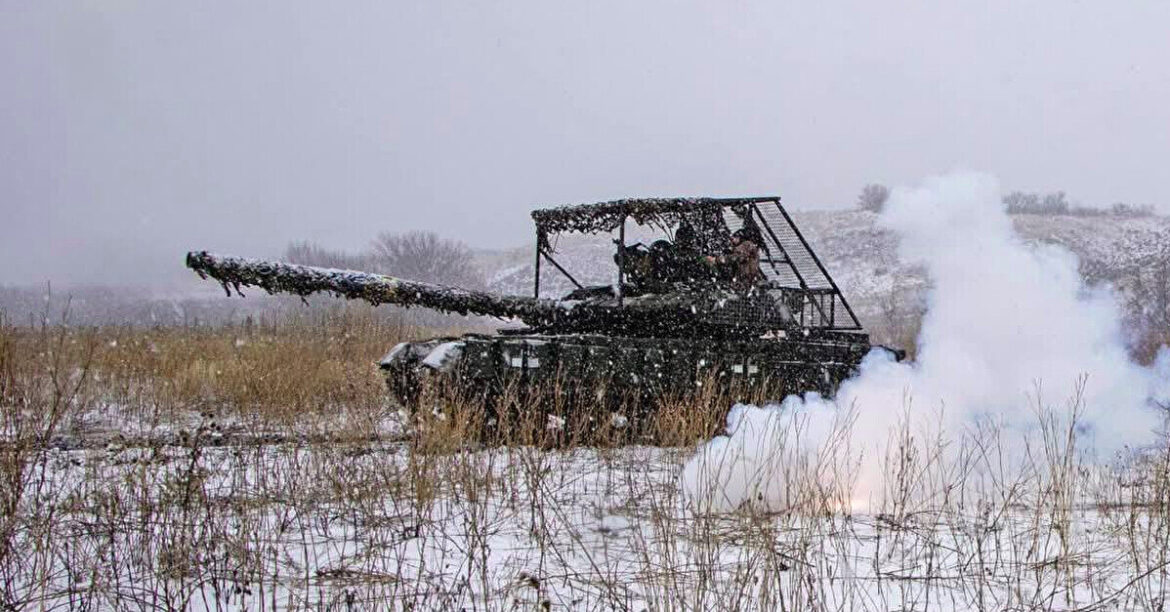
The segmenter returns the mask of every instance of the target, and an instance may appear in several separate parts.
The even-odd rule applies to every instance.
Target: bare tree
[[[361,270],[369,266],[370,255],[352,254],[337,250],[327,249],[315,243],[308,241],[298,241],[287,244],[282,259],[290,263],[333,268]]]
[[[859,195],[857,204],[860,209],[875,212],[881,212],[890,195],[890,189],[884,185],[873,183],[865,186]]]
[[[1115,216],[1126,217],[1149,217],[1155,214],[1153,205],[1135,205],[1119,202],[1113,204],[1109,211]]]
[[[482,273],[474,264],[470,249],[461,242],[441,238],[433,232],[412,232],[399,234],[383,232],[371,244],[371,262],[377,272],[409,279],[470,288],[483,288],[486,284]]]
[[[1008,214],[1016,214],[1031,213],[1037,211],[1040,207],[1040,198],[1039,194],[1017,191],[1013,191],[1002,198]]]
[[[1057,191],[1045,195],[1042,200],[1041,205],[1041,214],[1058,215],[1067,214],[1070,207],[1064,191]]]
[[[1104,211],[1086,207],[1072,208],[1064,191],[1057,191],[1044,194],[1013,191],[1002,198],[1008,214],[1066,215],[1073,211],[1082,216],[1087,216]]]

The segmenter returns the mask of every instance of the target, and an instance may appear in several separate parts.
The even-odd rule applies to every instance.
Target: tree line
[[[483,272],[475,265],[471,249],[462,242],[441,237],[432,232],[415,231],[403,233],[381,232],[365,249],[355,252],[330,249],[309,241],[292,242],[284,250],[283,259],[290,263],[370,272],[414,280],[481,290],[487,283]]]
[[[1138,217],[1154,216],[1155,206],[1147,204],[1138,205],[1121,202],[1115,203],[1108,207],[1087,206],[1071,203],[1064,191],[1057,191],[1045,193],[1018,191],[1013,191],[1002,197],[1008,214],[1026,214],[1045,215]],[[878,183],[871,183],[863,187],[857,199],[858,209],[877,213],[882,211],[890,196],[890,188]]]

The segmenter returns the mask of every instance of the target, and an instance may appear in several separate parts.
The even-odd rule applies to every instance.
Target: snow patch
[[[458,358],[461,354],[464,343],[457,341],[452,342],[446,342],[438,345],[422,360],[422,364],[433,369],[441,371],[446,371]]]
[[[409,347],[409,343],[405,342],[402,342],[395,345],[380,361],[380,365],[387,365],[392,363],[402,355]]]

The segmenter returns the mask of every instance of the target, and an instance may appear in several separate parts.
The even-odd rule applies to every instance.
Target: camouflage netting
[[[684,221],[694,227],[700,237],[705,237],[712,243],[700,245],[706,247],[715,247],[725,244],[729,236],[721,216],[723,209],[743,207],[752,203],[779,200],[770,196],[767,198],[669,198],[625,199],[593,204],[574,205],[533,211],[531,215],[536,224],[538,245],[548,247],[548,235],[567,232],[584,233],[613,232],[620,227],[624,219],[629,219],[640,225],[656,226],[664,228],[676,227]]]
[[[351,299],[361,299],[373,305],[394,304],[407,307],[420,306],[451,313],[472,314],[505,318],[518,317],[528,322],[551,323],[564,314],[555,301],[515,296],[504,296],[356,271],[331,269],[212,254],[205,251],[187,253],[187,266],[204,278],[211,277],[219,281],[230,297],[232,288],[240,295],[240,286],[256,286],[270,293],[287,293],[304,297],[321,292]]]

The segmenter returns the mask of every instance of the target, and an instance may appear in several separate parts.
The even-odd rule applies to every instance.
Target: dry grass
[[[94,360],[94,371],[107,378],[103,388],[115,394],[111,399],[121,403],[226,409],[281,420],[344,406],[365,409],[380,404],[385,393],[374,367],[376,360],[397,341],[422,337],[434,331],[387,323],[375,318],[347,312],[341,316],[324,321],[303,320],[215,329],[106,329],[98,331],[103,347]]]
[[[426,410],[405,439],[394,439],[397,407],[388,405],[374,362],[397,341],[449,332],[392,324],[353,308],[326,317],[211,330],[23,328],[0,324],[0,587],[3,608],[156,609],[208,608],[299,609],[945,609],[1163,609],[1170,561],[1170,453],[1148,452],[1107,467],[1086,462],[1078,441],[1079,398],[1055,408],[1036,402],[1036,429],[1023,444],[991,422],[952,438],[909,421],[891,435],[880,500],[863,510],[851,498],[858,476],[847,429],[813,456],[794,454],[782,463],[789,503],[781,512],[747,505],[729,514],[710,514],[683,498],[677,476],[697,441],[709,439],[724,416],[729,399],[713,389],[666,401],[646,427],[662,446],[630,445],[631,429],[551,388],[540,394],[506,393],[497,416],[495,445],[478,444],[484,414],[475,403],[442,387],[427,388]]]

